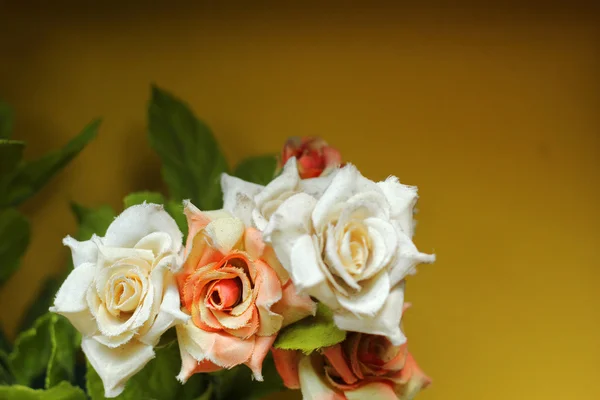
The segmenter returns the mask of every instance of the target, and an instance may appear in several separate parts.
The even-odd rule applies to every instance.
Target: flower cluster
[[[188,228],[186,243],[176,223],[161,205],[147,203],[131,206],[112,222],[105,235],[80,242],[67,236],[63,242],[71,249],[75,268],[60,288],[51,311],[64,315],[83,334],[82,349],[103,382],[106,397],[115,397],[124,390],[126,382],[156,356],[154,350],[165,331],[174,327],[181,356],[181,368],[177,378],[184,384],[192,375],[247,365],[256,380],[263,380],[262,364],[270,351],[286,387],[301,390],[305,399],[409,399],[430,383],[407,350],[406,339],[401,328],[401,318],[406,306],[404,302],[405,277],[415,273],[416,264],[434,262],[434,256],[419,252],[412,241],[414,230],[413,210],[417,197],[417,188],[401,184],[395,176],[378,183],[365,178],[353,164],[342,165],[340,153],[319,138],[290,139],[284,146],[276,176],[265,187],[227,174],[222,174],[223,209],[202,211],[189,201],[183,201]],[[277,346],[278,334],[315,315],[318,304],[331,312],[333,325],[344,335],[336,344],[313,348],[310,353]]]

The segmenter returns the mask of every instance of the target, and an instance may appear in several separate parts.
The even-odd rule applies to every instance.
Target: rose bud
[[[323,139],[315,137],[292,137],[285,142],[280,161],[280,168],[292,157],[296,157],[299,172],[302,179],[313,178],[326,175],[341,164],[341,155],[338,150],[330,146]]]

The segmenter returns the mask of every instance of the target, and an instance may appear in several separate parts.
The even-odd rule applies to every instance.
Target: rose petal
[[[299,183],[300,179],[298,172],[295,158],[290,158],[286,163],[281,174],[270,182],[265,188],[254,197],[255,205],[255,209],[252,214],[254,224],[260,231],[264,231],[269,221],[259,211],[268,201],[276,199],[285,193],[295,191]]]
[[[337,293],[337,300],[344,309],[351,313],[358,315],[364,315],[373,316],[384,306],[390,292],[390,280],[388,275],[384,270],[377,275],[368,280],[361,282],[361,291],[352,293],[349,297],[341,294]]]
[[[155,346],[159,342],[161,335],[174,325],[179,324],[185,324],[191,318],[180,310],[180,298],[177,286],[174,278],[171,273],[167,272],[163,279],[164,294],[161,293],[162,297],[158,314],[156,318],[147,332],[137,339],[141,342]]]
[[[173,244],[180,248],[183,236],[178,227],[175,221],[164,209],[162,205],[144,203],[130,207],[123,211],[110,225],[103,240],[105,246],[112,247],[116,247],[131,248],[142,238],[154,232],[164,232],[171,236]]]
[[[142,238],[135,244],[134,249],[143,249],[152,251],[155,258],[159,257],[168,252],[178,252],[181,247],[181,243],[173,243],[173,240],[171,236],[164,232],[153,232],[148,235]]]
[[[397,177],[390,176],[383,182],[378,182],[377,184],[381,189],[391,206],[391,217],[399,222],[402,230],[409,238],[413,238],[414,230],[413,210],[418,198],[417,187],[404,185],[400,183]]]
[[[316,315],[316,304],[307,294],[298,294],[295,287],[292,282],[288,282],[283,289],[281,300],[274,305],[271,309],[275,313],[279,314],[283,317],[282,328],[292,324],[310,315]]]
[[[85,263],[95,263],[97,260],[98,254],[98,248],[96,242],[101,240],[95,234],[92,240],[82,241],[78,241],[73,238],[68,236],[63,239],[63,244],[71,249],[72,256],[74,267],[76,268]]]
[[[255,340],[255,344],[254,349],[252,355],[250,359],[246,364],[252,371],[254,379],[258,381],[263,381],[262,369],[262,365],[265,358],[274,342],[276,338],[276,334],[271,336],[257,336]]]
[[[323,362],[321,357],[316,355],[304,357],[300,360],[298,365],[300,386],[303,398],[303,400],[345,400],[345,396],[342,394],[333,390],[322,376],[316,372],[323,369]]]
[[[280,282],[274,271],[267,265],[263,262],[259,260],[255,264],[257,271],[257,277],[254,290],[256,294],[255,304],[258,310],[260,320],[259,329],[256,335],[263,336],[270,336],[278,332],[281,327],[284,318],[279,314],[272,311],[271,307],[282,298],[282,290]]]
[[[105,396],[110,398],[118,396],[125,389],[125,382],[143,368],[155,355],[152,346],[133,341],[124,346],[114,349],[105,346],[94,339],[90,338],[83,338],[81,345],[83,351],[91,364],[100,377],[104,386]]]
[[[123,334],[116,336],[111,336],[113,337],[102,335],[103,334],[94,335],[93,338],[100,343],[110,348],[115,348],[123,345],[129,342],[134,336],[134,332],[124,332]]]
[[[76,329],[84,335],[93,335],[97,330],[97,325],[90,312],[86,300],[87,292],[93,283],[95,266],[89,263],[80,264],[80,265],[71,272],[63,283],[58,292],[54,302],[54,306],[50,307],[50,311],[60,314],[66,317]]]
[[[362,400],[366,399],[387,400],[398,400],[396,395],[391,385],[387,383],[381,382],[371,382],[356,389],[350,390],[344,392],[347,400]]]
[[[395,259],[390,269],[390,279],[391,285],[395,285],[407,276],[416,273],[416,265],[423,263],[433,263],[436,259],[435,255],[431,255],[419,252],[410,238],[398,229],[396,230],[399,243]]]
[[[288,350],[284,350],[273,348],[271,350],[276,368],[286,387],[290,389],[300,389],[300,384],[298,370],[298,364],[302,355],[301,351]]]
[[[252,225],[252,211],[255,207],[253,198],[265,187],[263,186],[248,182],[224,173],[221,176],[221,186],[223,193],[223,208],[239,219],[243,221],[244,225],[248,227]]]
[[[339,376],[347,384],[352,384],[357,383],[358,379],[353,373],[343,353],[341,344],[337,344],[326,348],[322,350],[323,355],[327,358],[331,365]]]
[[[375,183],[363,177],[354,165],[349,164],[339,170],[315,206],[312,215],[312,221],[317,232],[322,231],[329,221],[331,210],[335,209],[340,204],[348,200],[355,194],[367,191],[380,191]]]
[[[385,336],[395,345],[401,345],[406,342],[406,338],[400,328],[401,313],[397,310],[402,310],[402,306],[404,299],[404,283],[402,282],[394,287],[390,292],[385,304],[378,313],[372,316],[364,316],[358,317],[350,313],[339,310],[334,314],[334,322],[340,329],[344,330],[371,334]]]
[[[224,254],[229,253],[235,247],[239,245],[244,233],[245,228],[243,223],[240,219],[233,217],[228,218],[221,218],[211,221],[205,228],[205,232],[208,238],[210,239],[212,247]]]
[[[408,353],[404,368],[398,372],[398,378],[394,379],[396,383],[395,390],[399,400],[411,400],[423,389],[427,388],[431,383],[431,379],[424,374],[415,361],[412,355]]]

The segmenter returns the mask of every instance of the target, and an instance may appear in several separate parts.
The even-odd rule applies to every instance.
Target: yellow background
[[[0,6],[0,94],[17,109],[15,138],[28,141],[27,157],[34,157],[62,145],[96,115],[105,117],[99,136],[56,180],[22,208],[34,226],[31,245],[21,268],[0,294],[2,322],[12,331],[21,312],[33,298],[44,276],[61,270],[68,255],[59,240],[76,229],[67,202],[120,207],[122,196],[134,190],[160,188],[158,159],[146,143],[145,108],[151,81],[174,92],[192,105],[197,114],[209,123],[232,164],[249,155],[278,151],[286,137],[294,135],[322,135],[370,178],[381,179],[392,173],[421,188],[416,241],[422,251],[438,253],[438,263],[423,267],[409,282],[407,296],[414,306],[405,320],[410,347],[423,368],[435,381],[420,400],[600,399],[600,266],[598,262],[600,242],[599,24],[591,10],[514,5],[494,8],[460,5],[450,7],[326,6],[185,7],[180,3],[152,8],[137,2],[90,7],[81,2],[52,2],[52,6]]]

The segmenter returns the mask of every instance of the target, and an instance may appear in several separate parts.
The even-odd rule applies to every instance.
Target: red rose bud
[[[320,138],[306,137],[293,137],[287,140],[282,152],[280,168],[292,157],[296,157],[299,174],[302,179],[313,178],[325,175],[333,169],[341,164],[341,155],[338,150],[328,145],[327,142]]]

